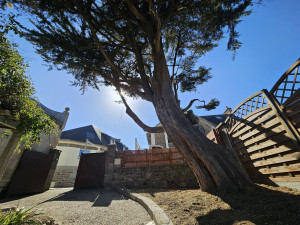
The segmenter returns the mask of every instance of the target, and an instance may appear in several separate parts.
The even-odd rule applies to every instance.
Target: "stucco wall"
[[[47,135],[43,133],[40,137],[41,137],[41,141],[32,145],[31,150],[48,154],[50,151],[50,149],[54,148],[57,146],[59,137],[60,137],[61,133],[61,131],[58,125],[56,125],[56,134],[52,132],[50,135]]]
[[[0,192],[7,187],[7,186],[12,178],[17,167],[22,157],[24,151],[19,152],[15,151],[14,151],[9,159],[6,159],[10,162],[8,162],[8,166],[6,167],[4,172],[0,180]]]
[[[0,128],[0,158],[2,154],[4,150],[4,149],[8,142],[12,134],[11,132],[8,132],[3,138],[2,135],[5,130],[6,130],[8,129]]]
[[[22,150],[20,153],[14,150],[19,140],[19,136],[13,136],[12,138],[12,132],[8,132],[3,138],[2,136],[3,132],[7,130],[8,129],[0,129],[0,192],[1,192],[6,189],[15,171],[22,156],[23,152]]]
[[[65,146],[57,146],[57,149],[62,151],[59,159],[57,167],[58,166],[73,166],[78,167],[79,163],[79,157],[80,148]],[[95,150],[92,150],[86,149],[90,151],[90,153],[95,153],[99,151]]]
[[[155,138],[155,145],[159,145],[163,147],[164,148],[166,148],[165,134],[163,133],[156,133],[154,134]]]

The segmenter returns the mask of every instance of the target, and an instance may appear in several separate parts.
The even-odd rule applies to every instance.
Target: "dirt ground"
[[[197,190],[162,190],[154,189],[148,190],[132,190],[151,199],[161,207],[167,214],[174,224],[181,225],[207,224],[214,225],[220,224],[229,225],[239,225],[243,224],[250,225],[256,224],[257,225],[267,224],[274,225],[295,225],[300,224],[300,191],[284,187],[274,187],[266,185],[256,185],[254,191],[225,194],[210,194]]]

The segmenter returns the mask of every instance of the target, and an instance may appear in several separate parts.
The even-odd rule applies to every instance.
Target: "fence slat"
[[[267,168],[257,170],[263,174],[271,174],[282,173],[289,172],[300,171],[300,163],[298,163],[294,165],[284,166],[280,166],[268,169],[269,168]]]
[[[169,148],[165,149],[160,149],[138,150],[126,150],[121,153],[119,153],[115,156],[118,158],[121,158],[121,165],[124,167],[137,167],[141,166],[162,165],[167,165],[177,163],[184,163],[184,160],[181,154],[174,148]]]

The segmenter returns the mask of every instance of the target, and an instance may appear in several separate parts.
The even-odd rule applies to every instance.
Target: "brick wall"
[[[187,164],[175,164],[173,165],[154,166],[144,167],[124,167],[114,168],[113,176],[112,180],[112,184],[115,185],[125,186],[129,188],[132,187],[137,187],[141,188],[145,187],[160,188],[199,188],[196,179],[192,171]]]
[[[52,187],[60,188],[65,187],[73,187],[74,185],[77,172],[77,166],[58,166],[55,171],[54,176],[52,180]]]

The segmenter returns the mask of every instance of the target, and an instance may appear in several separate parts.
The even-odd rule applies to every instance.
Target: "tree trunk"
[[[214,143],[206,138],[197,128],[192,125],[180,108],[175,98],[171,85],[168,68],[164,58],[163,53],[155,55],[154,60],[154,76],[152,82],[152,86],[154,94],[154,99],[153,104],[159,119],[170,139],[176,148],[183,156],[193,171],[198,181],[200,188],[205,191],[220,190],[226,192],[249,189],[253,184],[234,152]]]

